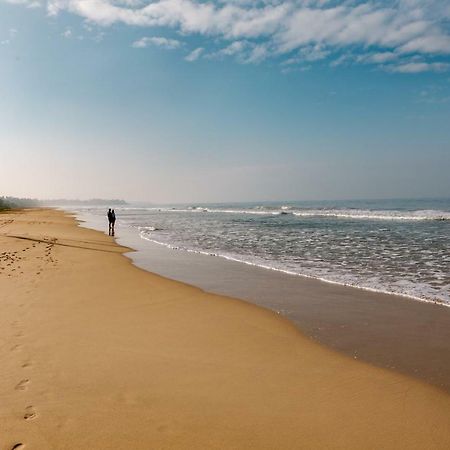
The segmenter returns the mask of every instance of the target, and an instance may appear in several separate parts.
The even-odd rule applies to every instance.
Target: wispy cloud
[[[0,0],[6,3],[18,5],[23,5],[29,8],[37,8],[42,6],[44,1],[40,0]]]
[[[450,102],[450,98],[449,85],[446,84],[442,85],[438,85],[432,84],[425,88],[420,91],[418,97],[417,102],[437,105],[441,104],[445,104]]]
[[[216,51],[211,52],[204,56],[208,59],[222,59],[230,57],[243,64],[251,63],[256,64],[261,62],[271,55],[267,44],[263,42],[259,44],[257,43],[246,40],[242,40],[240,41],[235,41],[228,45]]]
[[[238,61],[258,63],[270,57],[283,57],[293,65],[330,59],[332,65],[337,66],[346,61],[343,55],[351,51],[357,55],[351,58],[352,63],[376,64],[383,68],[386,63],[420,54],[424,62],[407,61],[394,67],[412,67],[434,70],[446,62],[450,54],[450,0],[397,0],[393,2],[382,0],[209,0],[43,0],[49,14],[55,16],[62,11],[77,15],[92,23],[105,27],[116,23],[149,28],[167,28],[185,35],[194,34],[203,38],[202,47],[213,57],[235,56]],[[149,44],[159,45],[139,39],[132,46],[143,47]],[[29,5],[32,0],[2,0]],[[237,49],[240,44],[246,48]]]
[[[235,41],[223,48],[209,55],[210,58],[221,58],[231,56],[241,55],[247,48],[248,46],[248,42],[244,41]]]
[[[438,63],[416,62],[411,62],[407,63],[387,66],[387,70],[394,72],[405,73],[410,73],[433,72],[444,72],[450,70],[450,64],[446,63]]]
[[[250,53],[246,59],[245,60],[246,63],[259,63],[263,61],[267,58],[268,58],[270,53],[269,49],[267,45],[263,43],[263,44],[256,45],[251,49]]]
[[[399,55],[393,52],[385,51],[387,52],[382,52],[359,55],[357,58],[357,61],[360,62],[376,64],[381,64],[397,60],[399,57]]]
[[[191,62],[198,60],[203,53],[204,52],[204,48],[200,47],[198,48],[197,48],[188,54],[185,58],[186,61]]]
[[[304,63],[311,62],[319,61],[326,58],[331,52],[319,44],[314,45],[301,48],[291,57],[283,61],[282,65],[295,65]]]
[[[18,32],[18,30],[14,28],[10,28],[8,31],[6,39],[0,40],[0,44],[3,45],[9,45],[13,40],[16,36]]]
[[[281,69],[281,73],[287,75],[285,74],[298,73],[305,72],[310,70],[311,69],[311,65],[306,65],[308,66],[298,66],[294,67],[290,66],[284,67]]]
[[[149,46],[155,46],[167,49],[176,49],[182,46],[182,42],[178,40],[165,38],[166,37],[144,37],[136,41],[131,45],[136,48],[145,48]]]

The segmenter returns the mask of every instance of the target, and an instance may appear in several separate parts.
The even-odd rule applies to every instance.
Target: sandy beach
[[[205,292],[198,288],[158,276],[135,267],[123,254],[131,251],[100,232],[79,227],[72,216],[56,210],[36,209],[0,214],[0,347],[2,366],[0,381],[0,449],[169,449],[446,449],[450,447],[450,397],[447,393],[421,381],[356,360],[331,350],[302,335],[295,326],[275,313],[243,301]]]

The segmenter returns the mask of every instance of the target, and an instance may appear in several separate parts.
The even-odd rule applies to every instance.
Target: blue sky
[[[160,202],[177,202],[446,196],[450,195],[450,0],[348,1],[305,0],[291,1],[101,0],[0,0],[0,154],[2,162],[1,194],[43,197],[112,197]]]

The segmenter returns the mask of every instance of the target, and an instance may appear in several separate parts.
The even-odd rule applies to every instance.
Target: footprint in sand
[[[33,407],[34,406],[28,406],[25,410],[24,416],[23,416],[25,420],[32,420],[37,417],[37,415]]]
[[[22,365],[21,367],[24,368],[30,367],[31,366],[31,362],[27,361],[25,361]]]
[[[15,390],[24,390],[26,389],[29,382],[29,380],[27,379],[23,379],[15,386]]]
[[[22,346],[19,344],[14,345],[13,348],[12,346],[10,350],[12,351],[16,351]]]
[[[10,450],[17,450],[22,449],[26,446],[22,443],[17,443],[13,445]]]

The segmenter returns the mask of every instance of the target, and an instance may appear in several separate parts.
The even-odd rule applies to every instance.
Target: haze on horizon
[[[450,187],[450,0],[347,1],[301,0],[276,1],[213,0],[0,0],[0,195],[45,198],[114,198],[161,203],[373,198],[449,197]]]

